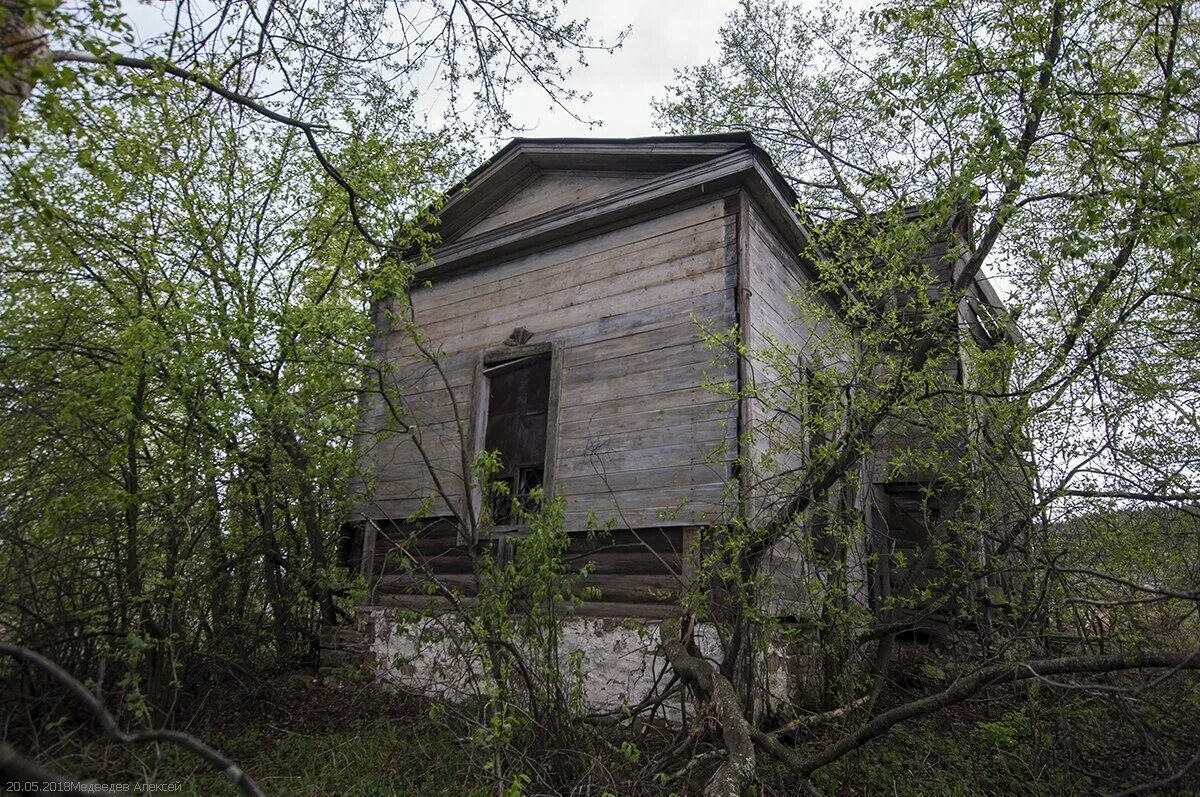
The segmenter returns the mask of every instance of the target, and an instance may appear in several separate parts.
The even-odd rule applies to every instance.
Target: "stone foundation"
[[[400,622],[401,611],[373,606],[361,609],[354,625],[330,630],[322,636],[322,674],[329,676],[354,672],[404,689],[457,702],[475,697],[478,686],[473,674],[483,665],[463,639],[463,628],[451,614],[424,616],[410,622]],[[578,658],[582,665],[581,696],[587,711],[606,712],[638,704],[670,680],[667,662],[658,650],[660,621],[607,617],[573,617],[563,621],[559,638],[559,666],[569,680],[573,659]],[[801,659],[794,648],[790,652],[781,646],[772,646],[760,662],[762,691],[756,696],[757,710],[782,719],[795,715],[798,704],[811,707],[812,675],[799,666]],[[700,653],[714,660],[720,659],[720,645],[712,625],[700,624],[694,633]],[[678,719],[681,705],[678,698],[665,708],[669,718]]]

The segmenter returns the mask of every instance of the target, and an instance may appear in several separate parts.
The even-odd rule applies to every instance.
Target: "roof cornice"
[[[760,173],[761,166],[752,149],[739,149],[729,153],[591,201],[558,209],[465,239],[451,242],[436,250],[434,262],[420,267],[417,272],[418,279],[433,279],[513,257],[543,250],[566,242],[596,235],[627,222],[633,217],[692,200],[701,201],[727,193],[743,184],[750,177],[757,176],[760,190],[770,183],[769,177]]]
[[[806,223],[796,214],[796,195],[769,158],[748,133],[633,139],[516,139],[454,189],[438,214],[450,223],[438,230],[447,243],[433,251],[433,261],[417,268],[417,281],[431,281],[597,235],[641,220],[670,207],[685,207],[738,191],[747,193],[793,253],[805,252],[810,245]],[[579,170],[611,168],[615,157],[627,168],[663,172],[662,176],[588,202],[567,206],[469,237],[455,239],[545,169],[568,168]],[[809,262],[799,257],[800,267],[810,280],[818,279]],[[837,297],[821,293],[838,315],[844,312]],[[849,287],[841,283],[841,293],[851,295]]]
[[[754,145],[749,134],[735,133],[714,135],[653,137],[621,139],[586,138],[516,138],[444,194],[444,203],[435,211],[440,220],[439,234],[448,242],[467,230],[497,207],[509,196],[532,181],[539,173],[556,169],[636,171],[664,173],[681,169]]]
[[[446,193],[446,200],[437,213],[442,222],[437,231],[446,243],[433,251],[433,261],[416,268],[417,281],[432,281],[588,238],[648,218],[666,209],[687,207],[744,190],[793,253],[807,252],[811,244],[807,224],[796,212],[797,196],[770,159],[747,132],[692,136],[669,136],[628,139],[569,138],[516,138]],[[563,207],[475,235],[459,237],[542,173],[556,169],[579,171],[623,171],[662,174],[653,179],[583,203]],[[1009,339],[1020,338],[991,285],[982,276],[971,289],[974,314],[1000,315]],[[831,294],[821,293],[840,316],[845,312],[841,304],[854,293],[841,281]],[[811,262],[801,256],[797,262],[810,280],[817,281]]]

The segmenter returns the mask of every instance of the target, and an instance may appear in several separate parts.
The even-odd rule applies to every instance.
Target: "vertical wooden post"
[[[377,524],[373,519],[367,518],[363,527],[362,554],[360,566],[361,575],[365,578],[370,585],[374,578],[374,564],[377,534],[379,530]]]

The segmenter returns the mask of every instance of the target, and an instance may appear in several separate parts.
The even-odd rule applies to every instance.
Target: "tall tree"
[[[966,532],[1004,558],[987,567],[1020,570],[1021,610],[991,656],[1014,658],[1045,653],[1028,640],[1064,618],[1047,614],[1046,595],[1072,603],[1112,592],[1114,569],[1124,574],[1120,584],[1173,585],[1153,598],[1187,610],[1196,574],[1176,556],[1146,555],[1163,540],[1144,534],[1147,507],[1165,506],[1165,516],[1185,520],[1198,495],[1195,359],[1197,253],[1192,229],[1200,212],[1197,61],[1198,6],[1181,2],[1037,4],[1020,0],[883,3],[864,13],[771,1],[742,5],[721,27],[715,59],[680,71],[657,109],[663,127],[682,134],[746,128],[772,154],[800,197],[798,210],[812,233],[809,257],[831,289],[851,292],[846,307],[862,357],[850,371],[828,376],[853,391],[827,445],[791,477],[785,497],[766,517],[746,519],[736,531],[722,576],[753,589],[766,553],[801,527],[885,440],[895,423],[915,424],[935,443],[947,428],[972,429],[969,456],[937,461],[940,446],[891,453],[893,467],[919,465],[974,503],[976,516],[961,518],[916,559],[969,583],[987,575],[968,559],[946,559],[948,544],[960,545]],[[948,384],[944,367],[968,341],[953,322],[986,266],[1007,295],[1011,342],[967,359],[975,371]],[[759,734],[759,744],[807,775],[897,723],[972,695],[980,683],[967,680],[933,702],[882,714],[824,753],[796,755]],[[884,670],[897,614],[876,603],[856,646],[875,650],[876,676]],[[938,226],[965,217],[962,239],[943,256],[944,282],[921,263]],[[1192,532],[1184,521],[1165,547],[1176,550]],[[987,685],[999,676],[984,658],[975,677]],[[1140,645],[1178,642],[1150,634],[1142,623]],[[1098,539],[1124,541],[1097,560]],[[1035,470],[1012,467],[1032,450]],[[756,620],[745,607],[740,621],[750,634]]]
[[[271,669],[314,661],[319,624],[341,620],[350,585],[338,557],[345,484],[354,467],[352,444],[363,369],[369,355],[369,302],[406,291],[411,267],[399,254],[429,242],[423,211],[477,157],[473,137],[510,128],[506,97],[520,81],[531,81],[564,106],[580,99],[566,84],[572,60],[621,43],[595,41],[583,21],[565,18],[561,4],[525,1],[316,5],[300,2],[178,3],[160,17],[144,7],[98,1],[58,5],[13,0],[0,6],[0,89],[3,93],[0,274],[0,458],[5,508],[0,519],[0,602],[7,632],[129,699],[147,696],[159,711],[175,705],[180,683],[197,690],[203,674],[230,665]]]

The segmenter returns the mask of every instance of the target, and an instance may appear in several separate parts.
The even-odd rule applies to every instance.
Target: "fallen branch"
[[[704,793],[710,797],[741,797],[753,777],[756,767],[755,748],[751,736],[751,728],[745,717],[732,684],[706,660],[690,653],[683,641],[678,619],[670,619],[663,622],[660,629],[662,649],[674,671],[690,685],[700,697],[711,702],[716,719],[720,723],[727,756],[707,785]]]
[[[224,774],[241,792],[249,797],[265,797],[253,779],[232,761],[194,736],[183,732],[170,730],[154,730],[135,733],[127,733],[121,729],[112,715],[103,705],[98,698],[79,681],[55,663],[37,653],[21,646],[0,642],[0,653],[34,666],[46,673],[72,694],[98,722],[106,736],[118,743],[124,745],[151,743],[169,743],[183,748],[203,759],[213,769]],[[23,761],[11,749],[5,760],[15,767]]]
[[[892,709],[877,716],[854,732],[820,753],[812,756],[792,768],[805,776],[839,759],[905,721],[930,714],[963,701],[990,686],[1053,675],[1108,672],[1152,668],[1200,669],[1200,658],[1191,653],[1171,651],[1140,651],[1135,653],[1076,657],[996,664],[959,680],[942,692]]]
[[[666,777],[666,782],[670,782],[681,779],[689,775],[695,768],[708,762],[722,757],[726,754],[724,750],[710,750],[691,757],[684,766]]]
[[[807,726],[842,717],[862,706],[867,702],[869,695],[864,695],[841,707],[820,713],[800,717],[770,732],[772,736],[778,736]]]

